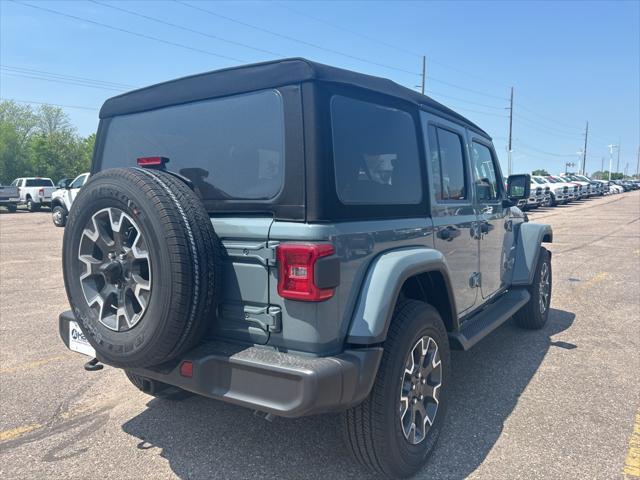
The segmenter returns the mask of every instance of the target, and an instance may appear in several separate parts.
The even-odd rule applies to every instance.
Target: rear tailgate
[[[0,201],[17,201],[19,197],[19,192],[18,187],[14,186],[2,186],[0,189]]]
[[[221,288],[221,295],[214,329],[214,333],[219,336],[262,344],[267,343],[271,331],[278,331],[280,327],[280,308],[269,306],[269,266],[275,263],[275,250],[269,246],[268,237],[273,218],[246,218],[212,218],[213,226],[223,246],[222,277],[216,288]]]

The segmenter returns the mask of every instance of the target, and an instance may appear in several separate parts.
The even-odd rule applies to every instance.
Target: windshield
[[[54,185],[52,180],[47,178],[36,178],[34,179],[27,179],[26,182],[25,186],[28,187],[53,187]]]
[[[533,177],[533,179],[536,183],[541,184],[547,183],[545,181],[538,177]]]
[[[546,177],[547,181],[551,183],[559,183],[559,180],[553,177],[549,176],[550,177]]]

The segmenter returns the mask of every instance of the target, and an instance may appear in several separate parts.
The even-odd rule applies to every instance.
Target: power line
[[[323,19],[298,10],[286,5],[281,2],[277,2],[279,6],[292,12],[300,16],[309,18],[338,30],[344,31],[353,35],[363,38],[367,40],[415,57],[421,57],[424,55],[397,45],[383,41],[378,38],[350,29]],[[463,73],[468,76],[474,77],[479,79],[495,81],[481,76],[475,73],[466,71],[454,66],[444,63],[429,56],[429,63],[431,63]]]
[[[0,69],[15,72],[30,74],[36,74],[49,76],[55,78],[60,78],[68,80],[74,80],[93,83],[97,85],[122,88],[138,88],[137,86],[133,85],[113,82],[77,76],[66,74],[62,74],[23,67],[19,67],[7,65],[0,65]]]
[[[441,80],[433,77],[429,77],[429,81],[435,82],[475,94],[506,101],[510,100],[508,98],[491,94],[461,86],[450,82]]]
[[[145,34],[110,25],[74,15],[68,14],[55,10],[39,6],[26,3],[18,2],[15,0],[8,0],[14,3],[61,16],[89,23],[113,30],[154,41],[200,53],[236,62],[244,63],[247,61],[240,59],[220,54],[210,51],[197,48]]]
[[[464,107],[459,107],[453,106],[455,107],[449,107],[457,111],[459,110],[465,112],[469,112],[484,115],[502,118],[508,118],[508,116],[503,114],[499,114],[492,112],[487,112],[471,109]]]
[[[406,54],[417,57],[421,57],[423,55],[400,46],[383,41],[375,37],[364,34],[333,23],[315,16],[300,11],[282,3],[283,2],[278,2],[279,6],[292,12],[300,16],[308,18],[331,27],[335,29],[344,31],[360,37],[372,42],[379,44]]]
[[[504,110],[505,107],[486,104],[472,101],[453,96],[447,95],[437,92],[431,91],[427,91],[427,95],[432,96],[436,95],[437,96],[459,101],[470,104],[487,108],[495,109],[500,110]]]
[[[26,100],[22,100],[10,98],[2,97],[0,100],[8,101],[12,101],[18,103],[30,104],[43,105],[55,106],[63,108],[68,108],[88,110],[99,111],[99,108],[90,107],[82,106],[68,105],[51,103],[47,102],[42,102]]]
[[[172,0],[175,2],[187,7],[207,14],[219,18],[259,31],[282,38],[286,40],[298,43],[335,54],[380,67],[405,73],[415,76],[420,76],[417,72],[377,62],[361,57],[353,55],[310,42],[296,38],[283,34],[258,26],[224,15],[220,14],[199,6],[193,5],[181,0]]]
[[[533,129],[551,136],[562,138],[572,138],[577,140],[580,136],[580,133],[572,134],[560,133],[556,130],[549,128],[540,126],[537,124],[518,114],[514,114],[514,117],[518,118],[520,122],[524,122],[522,123],[529,128]]]
[[[143,14],[120,7],[112,5],[96,0],[88,0],[94,3],[109,8],[142,18],[176,28],[185,31],[221,41],[224,42],[260,52],[283,57],[287,55],[284,54],[264,49],[232,40],[205,32],[187,27],[160,19]]]
[[[526,143],[521,141],[520,139],[516,138],[516,143],[521,144],[521,150],[523,145],[525,150],[529,150],[546,155],[556,157],[565,157],[563,158],[570,157],[575,158],[577,154],[562,154],[550,152],[545,151],[532,146]]]
[[[13,72],[7,71],[2,71],[0,74],[2,76],[26,78],[65,84],[111,91],[123,91],[126,89],[119,88],[102,86],[79,82],[78,81],[66,80],[54,78],[49,78],[45,76],[34,75]]]

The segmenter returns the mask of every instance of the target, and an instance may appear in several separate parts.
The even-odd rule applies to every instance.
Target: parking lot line
[[[13,367],[8,368],[0,369],[0,374],[5,374],[14,373],[20,371],[28,370],[34,368],[68,357],[67,355],[58,355],[39,360],[23,363]]]
[[[20,426],[15,428],[0,432],[0,442],[8,441],[42,427],[42,424],[34,424]]]
[[[636,413],[633,431],[630,437],[628,451],[623,472],[627,477],[640,478],[640,408]]]

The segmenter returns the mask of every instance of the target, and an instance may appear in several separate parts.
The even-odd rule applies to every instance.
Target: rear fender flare
[[[364,279],[346,340],[350,344],[364,344],[369,345],[383,342],[386,338],[389,327],[400,291],[406,280],[413,276],[418,274],[436,271],[442,274],[445,282],[454,321],[457,317],[455,304],[452,292],[448,268],[443,254],[437,250],[420,247],[413,247],[389,251],[381,254],[373,261]]]

